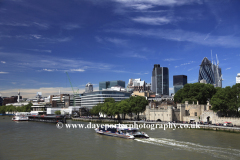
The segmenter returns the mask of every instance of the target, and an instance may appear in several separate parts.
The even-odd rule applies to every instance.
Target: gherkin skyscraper
[[[215,86],[216,87],[222,87],[222,75],[221,68],[219,68],[219,64],[218,62],[214,64],[213,65],[213,61],[211,64],[211,61],[206,58],[208,57],[204,57],[200,66],[199,73],[198,82],[199,82],[204,79],[209,84],[211,84]]]

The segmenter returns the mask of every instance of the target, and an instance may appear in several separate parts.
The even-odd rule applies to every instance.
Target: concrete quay
[[[111,119],[104,119],[80,118],[72,118],[72,120],[77,121],[91,122],[96,123],[113,123],[130,124],[135,124],[133,123],[140,124],[153,124],[166,125],[170,123],[168,122],[158,122],[140,121],[123,120]],[[199,126],[201,130],[205,130],[222,131],[236,133],[240,133],[240,127],[227,127],[223,126],[207,125],[197,125]],[[182,129],[192,127],[190,126],[194,124],[175,123],[177,128],[179,128],[180,125],[185,127],[180,128]]]

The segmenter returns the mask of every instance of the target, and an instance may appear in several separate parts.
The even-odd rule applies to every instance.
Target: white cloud
[[[180,66],[175,66],[175,68],[177,68],[181,66],[183,66],[188,65],[196,62],[193,61],[191,61],[187,63],[180,64]],[[188,71],[190,71],[189,69]]]
[[[130,7],[134,5],[144,5],[148,6],[149,5],[150,9],[151,8],[153,7],[150,7],[151,5],[158,6],[178,6],[187,4],[196,3],[200,1],[192,0],[112,0],[118,2],[126,6],[126,7]],[[147,8],[145,7],[137,7],[140,9]]]
[[[54,69],[43,69],[43,71],[49,71],[47,72],[57,71]]]
[[[103,42],[103,39],[97,36],[95,36],[96,41],[100,43]]]
[[[195,68],[192,68],[188,69],[188,71],[190,71],[194,69]]]
[[[49,27],[49,25],[45,23],[42,23],[34,22],[32,23],[38,27],[46,29],[50,28]]]
[[[225,70],[230,70],[232,68],[230,67]]]
[[[67,30],[71,30],[81,28],[78,24],[66,24],[68,25],[64,25],[62,28]]]
[[[116,45],[126,45],[127,40],[120,39],[116,38],[105,38],[106,41],[113,43]]]
[[[0,25],[13,26],[21,26],[28,27],[31,25],[26,23],[10,22],[2,23],[4,22],[0,23]]]
[[[5,64],[6,62],[5,61],[1,61],[1,63]]]
[[[199,82],[197,81],[199,80],[195,79],[188,82],[189,83],[194,83]]]
[[[10,72],[0,72],[0,74],[8,74]]]
[[[155,7],[151,4],[132,4],[128,7],[131,7],[138,10],[145,10]]]
[[[152,25],[164,25],[169,23],[172,21],[168,18],[164,17],[139,17],[131,19],[136,22],[147,24]]]
[[[16,22],[5,22],[7,23],[1,22],[0,25],[10,26],[17,27],[26,27],[35,26],[46,29],[49,28],[49,25],[45,23],[31,22],[32,23],[26,22],[28,23],[24,23],[20,22],[22,23]]]
[[[82,69],[70,69],[70,71],[75,72],[84,72],[86,70]]]
[[[147,59],[147,57],[143,55],[133,52],[127,52],[129,53],[120,54],[122,55],[117,55],[117,57],[130,57],[134,58]]]
[[[53,51],[49,50],[45,50],[35,49],[26,49],[28,50],[38,52],[44,52],[51,53]]]
[[[43,37],[40,35],[30,35],[33,37],[37,39],[39,39]]]
[[[240,47],[240,38],[232,35],[219,36],[215,36],[211,35],[205,41],[205,34],[201,33],[186,31],[178,29],[174,30],[168,29],[155,29],[143,30],[139,29],[127,28],[128,29],[112,30],[108,30],[105,32],[113,32],[131,35],[143,36],[147,37],[163,39],[174,41],[185,42],[197,43],[198,44],[210,46],[214,46],[233,47]]]
[[[61,92],[61,93],[72,94],[73,94],[72,88],[70,87],[52,87],[50,88],[34,88],[24,89],[20,89],[20,92],[24,99],[25,98],[31,98],[35,97],[37,92],[42,92],[43,96],[46,97],[49,95],[54,95],[59,94],[59,88]],[[14,89],[2,90],[1,89],[2,96],[10,96],[17,95],[19,88]],[[84,88],[80,88],[78,93],[81,93],[85,91],[85,89]],[[79,89],[76,87],[74,87],[74,91],[76,91]]]
[[[108,70],[112,69],[116,66],[114,65],[105,63],[88,61],[78,58],[62,58],[58,56],[57,57],[53,56],[42,55],[17,53],[12,53],[0,52],[0,56],[11,58],[12,62],[14,62],[12,66],[8,66],[14,68],[11,70],[16,71],[27,71],[31,70],[40,71],[46,71],[51,72],[58,71],[64,72],[68,71],[73,72],[82,72],[88,69],[89,70],[96,70],[94,71],[103,70]],[[12,68],[7,68],[10,69]]]
[[[71,41],[73,39],[70,37],[66,37],[62,38],[52,39],[52,40],[60,42],[64,42]],[[50,38],[50,40],[51,40],[51,39]]]
[[[181,64],[181,66],[186,65],[188,65],[194,63],[194,61],[189,61],[191,62]]]
[[[180,59],[167,58],[169,59],[164,59],[164,61],[170,61],[168,62],[172,61],[176,61]]]

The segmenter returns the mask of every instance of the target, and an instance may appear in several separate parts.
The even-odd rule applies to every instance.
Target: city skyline
[[[189,84],[197,82],[201,60],[206,57],[211,61],[211,49],[213,55],[218,55],[223,77],[223,87],[235,85],[239,68],[240,52],[239,54],[240,42],[239,1],[231,1],[231,3],[223,1],[197,1],[187,0],[179,1],[117,0],[110,0],[100,1],[96,0],[68,1],[58,0],[48,1],[11,0],[1,2],[0,7],[0,95],[7,96],[17,95],[19,89],[23,97],[33,97],[38,92],[42,92],[44,97],[50,94],[57,94],[60,88],[62,93],[73,93],[66,72],[68,72],[75,91],[84,92],[86,83],[91,82],[95,91],[99,89],[98,83],[104,81],[122,80],[126,82],[131,78],[140,78],[151,84],[152,65],[157,64],[169,68],[169,94],[173,93],[173,75],[187,75]]]

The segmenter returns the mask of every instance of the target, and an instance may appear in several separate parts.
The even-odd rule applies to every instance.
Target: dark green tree
[[[148,105],[148,102],[145,97],[138,96],[136,97],[132,97],[134,98],[130,99],[130,106],[132,103],[133,107],[132,111],[137,114],[138,119],[139,121],[139,113],[144,112],[146,108],[146,105]]]
[[[217,89],[212,85],[210,84],[196,83],[192,83],[194,84],[188,84],[184,85],[184,87],[177,92],[174,97],[174,101],[178,103],[185,103],[185,101],[189,101],[189,103],[192,103],[194,100],[195,104],[197,100],[201,104],[207,104],[207,100],[208,102],[216,92]]]
[[[5,114],[5,106],[0,106],[0,114]]]
[[[103,103],[99,103],[91,109],[90,112],[92,115],[98,115],[99,116],[100,111],[101,113],[101,108],[103,107]]]
[[[61,115],[61,111],[59,110],[58,110],[54,112],[56,115]]]
[[[226,114],[228,113],[226,112],[230,110],[231,103],[232,105],[231,99],[232,101],[232,94],[231,96],[232,90],[230,86],[227,86],[227,87],[219,89],[218,90],[216,94],[212,97],[210,102],[212,106],[212,108],[211,109],[215,111],[220,111]]]

